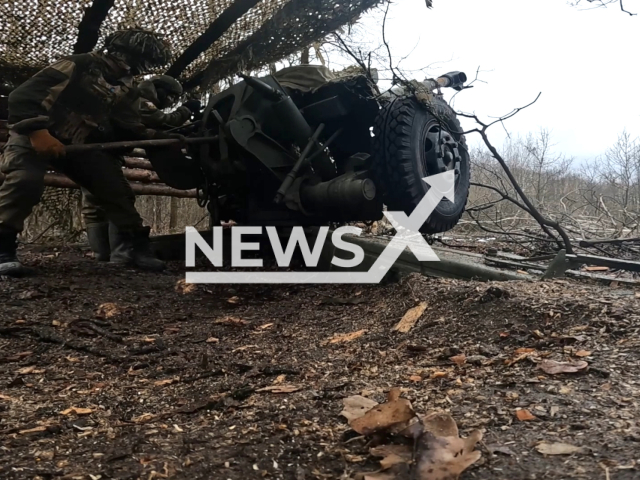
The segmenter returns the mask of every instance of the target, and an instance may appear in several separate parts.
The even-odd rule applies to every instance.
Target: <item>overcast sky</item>
[[[430,70],[434,76],[453,70],[463,70],[472,79],[478,66],[482,69],[481,79],[488,83],[476,83],[474,88],[460,93],[456,98],[456,108],[468,112],[474,111],[484,118],[503,115],[515,107],[527,104],[541,92],[539,101],[506,123],[509,133],[524,135],[541,127],[552,129],[558,150],[579,160],[597,156],[616,140],[617,135],[625,128],[634,136],[640,135],[640,15],[631,17],[614,5],[604,8],[587,10],[569,6],[565,0],[434,0],[434,9],[427,9],[424,0],[397,0],[390,10],[386,32],[395,57],[410,56],[401,63],[404,69],[417,69],[436,62],[445,62]],[[374,12],[361,20],[373,42],[379,41],[380,29],[375,20],[382,17]],[[505,137],[505,131],[497,124],[490,135],[500,144]],[[640,13],[640,0],[627,0],[625,6]]]

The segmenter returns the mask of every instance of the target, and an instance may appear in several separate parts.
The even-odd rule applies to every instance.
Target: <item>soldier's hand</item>
[[[187,108],[193,113],[198,113],[201,109],[201,101],[196,99],[190,99],[183,104],[183,106]]]
[[[35,151],[39,154],[57,158],[65,155],[65,146],[58,140],[51,135],[47,129],[43,129],[32,132],[29,136],[32,145]]]

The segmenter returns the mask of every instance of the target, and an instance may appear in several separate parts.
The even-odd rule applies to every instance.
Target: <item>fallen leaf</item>
[[[273,385],[262,388],[258,389],[257,388],[256,392],[261,392],[282,393],[290,393],[298,391],[302,389],[302,386],[290,385]]]
[[[207,337],[206,343],[218,343],[219,341],[219,339],[214,337],[209,337],[208,339]]]
[[[411,375],[409,378],[409,379],[411,382],[415,382],[417,383],[422,381],[423,380],[421,376],[417,375]]]
[[[349,422],[351,427],[357,432],[363,435],[369,435],[379,432],[388,432],[398,427],[404,428],[407,422],[415,416],[411,403],[406,399],[402,398],[378,405],[365,413],[365,415]]]
[[[260,330],[264,330],[269,328],[273,326],[275,324],[273,323],[269,323],[262,325],[258,327],[256,327]]]
[[[417,321],[422,315],[426,309],[427,305],[427,302],[422,302],[417,306],[412,308],[407,311],[397,325],[394,326],[392,330],[397,331],[402,333],[406,333],[410,331]]]
[[[534,348],[517,348],[514,353],[517,355],[519,355],[525,353],[532,353],[536,351],[536,349]]]
[[[176,283],[175,287],[175,291],[182,294],[188,294],[192,293],[197,290],[197,285],[192,283],[186,283],[186,279],[181,279]]]
[[[240,298],[237,296],[233,296],[228,299],[227,300],[228,303],[233,304],[237,304],[240,302]]]
[[[538,368],[542,370],[546,373],[551,375],[563,373],[574,373],[584,369],[589,365],[586,361],[560,362],[552,360],[544,360],[538,364]]]
[[[533,352],[525,352],[512,359],[506,359],[503,363],[507,366],[511,366],[520,361],[530,356]]]
[[[217,319],[213,322],[216,324],[219,324],[237,326],[242,326],[247,325],[250,323],[249,322],[243,319],[236,317],[231,316],[227,316],[219,319]]]
[[[177,380],[175,379],[163,379],[165,380],[161,380],[154,382],[155,387],[156,386],[160,386],[169,385],[175,382]]]
[[[145,413],[137,417],[133,417],[130,422],[137,423],[146,423],[153,420],[158,417],[157,416],[157,415],[149,413]]]
[[[29,367],[24,367],[19,369],[16,373],[21,375],[25,375],[33,373],[36,367],[34,366],[27,366]]]
[[[389,391],[387,395],[387,402],[391,402],[395,401],[399,399],[401,395],[401,389],[397,387],[392,387]]]
[[[408,445],[382,445],[371,449],[370,450],[370,455],[377,457],[382,457],[380,464],[381,470],[387,470],[398,464],[409,463],[412,458],[412,448]]]
[[[367,331],[363,329],[358,331],[344,334],[337,334],[328,340],[323,343],[325,344],[334,344],[339,343],[350,342],[364,335],[364,333]]]
[[[424,431],[428,431],[437,437],[458,437],[459,433],[457,425],[455,421],[451,415],[446,413],[436,413],[438,412],[427,415],[421,419]]]
[[[378,405],[379,403],[360,395],[355,395],[343,399],[343,403],[344,407],[340,415],[344,416],[349,422],[365,415],[371,409]]]
[[[7,362],[12,362],[19,361],[33,354],[33,351],[25,351],[6,357],[0,361]]]
[[[114,303],[104,303],[99,306],[96,312],[96,317],[106,319],[119,315],[123,312],[123,309]]]
[[[516,270],[517,273],[525,275],[529,275],[529,273],[527,271],[523,270]]]
[[[57,327],[61,326],[61,322],[58,320],[53,320],[52,322],[52,326],[56,326]]]
[[[580,351],[575,352],[575,356],[582,357],[586,357],[591,355],[593,353],[590,351],[582,350],[578,350]]]
[[[537,418],[533,415],[532,415],[530,411],[525,409],[521,409],[516,411],[516,417],[521,421],[529,421],[534,420]]]
[[[88,415],[90,414],[94,411],[88,408],[76,407],[71,407],[59,413],[63,415],[68,415],[72,413],[74,413],[77,415]]]
[[[442,378],[448,376],[448,372],[444,371],[435,371],[437,372],[433,372],[430,377],[431,379]]]
[[[451,437],[439,437],[427,432],[421,437],[417,447],[416,470],[415,478],[419,480],[449,480],[458,479],[459,475],[471,465],[479,460],[482,452],[475,450],[476,445],[482,438],[482,433],[478,430],[474,430],[467,438]]]
[[[565,443],[552,443],[542,442],[535,447],[537,451],[545,455],[568,455],[578,453],[585,453],[588,451],[583,447],[579,447],[575,446]]]
[[[510,333],[508,332],[502,332],[498,335],[502,338],[505,338],[510,336]]]
[[[451,357],[450,358],[451,361],[460,366],[463,365],[466,361],[466,356],[465,354],[462,354],[458,355]]]
[[[240,347],[239,347],[233,350],[231,352],[244,351],[250,348],[258,348],[258,345],[248,345]]]

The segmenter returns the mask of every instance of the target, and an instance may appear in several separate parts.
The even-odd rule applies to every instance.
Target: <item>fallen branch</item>
[[[492,122],[487,124],[483,122],[474,114],[457,113],[463,117],[473,119],[482,128],[476,128],[464,133],[478,133],[494,158],[498,161],[516,191],[529,212],[539,224],[545,233],[555,240],[548,228],[554,229],[561,237],[567,253],[574,253],[570,239],[564,229],[556,222],[545,218],[533,204],[518,183],[504,159],[490,141],[486,133],[487,129],[496,123],[501,122],[514,116],[522,110],[534,104],[539,99],[539,95],[530,103],[523,107],[519,107],[515,109],[510,113]]]

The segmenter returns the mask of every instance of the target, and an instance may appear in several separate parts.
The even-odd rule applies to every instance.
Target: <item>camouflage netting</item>
[[[97,45],[92,30],[98,32],[97,46],[101,46],[106,35],[119,28],[138,27],[153,30],[164,35],[172,45],[175,60],[224,12],[220,20],[226,19],[231,23],[229,28],[219,28],[218,37],[210,46],[185,68],[177,72],[182,80],[190,79],[188,87],[202,86],[203,81],[209,84],[240,70],[252,69],[280,59],[297,51],[338,28],[355,20],[365,11],[384,0],[0,0],[0,82],[19,83],[35,72],[58,58],[79,51],[78,40],[82,36],[82,52]],[[85,12],[91,12],[87,19]]]

